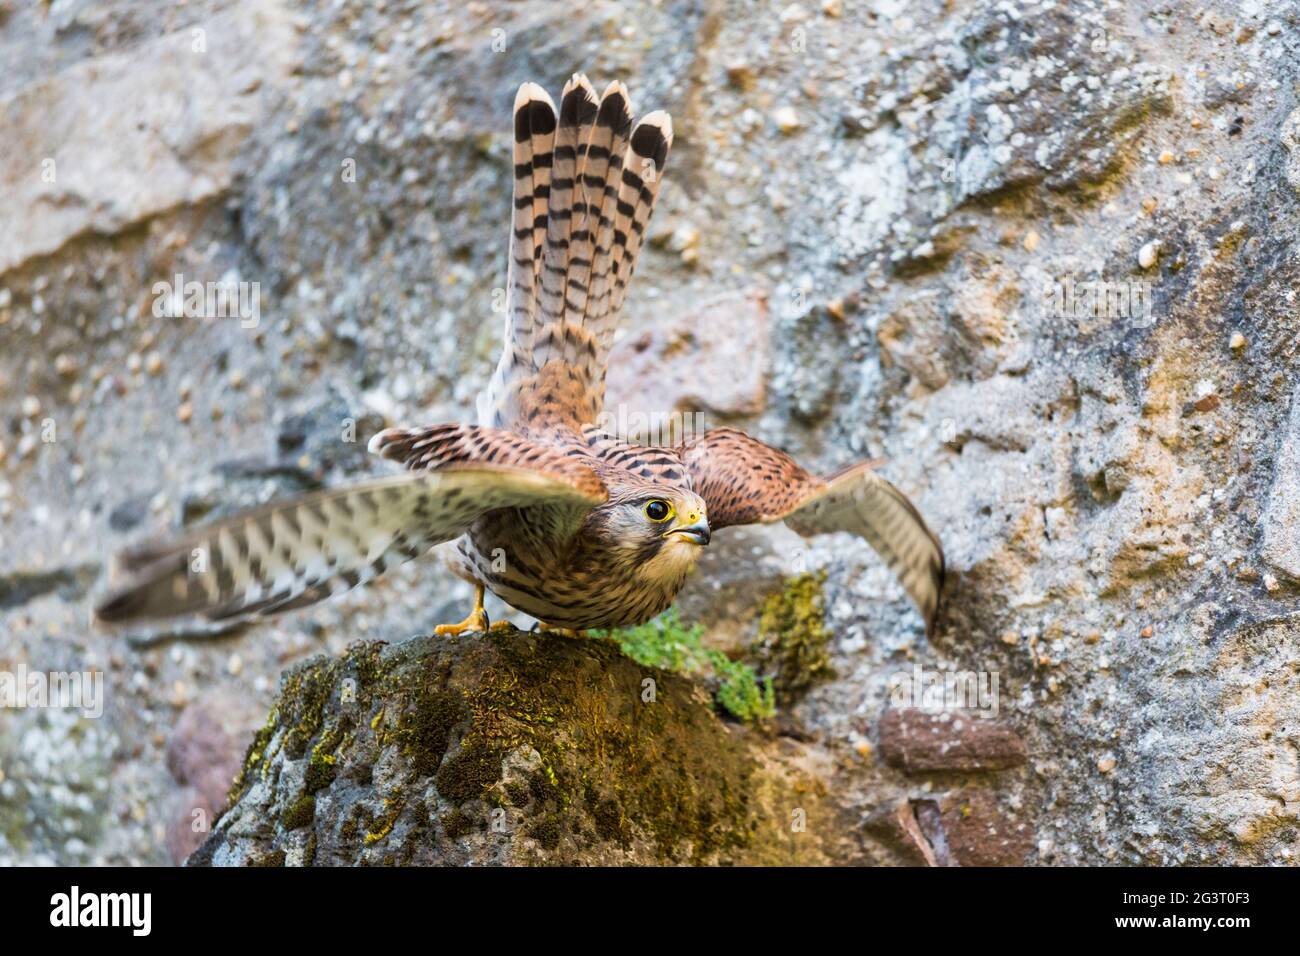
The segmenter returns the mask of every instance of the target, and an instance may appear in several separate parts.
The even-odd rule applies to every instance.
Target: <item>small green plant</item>
[[[698,624],[687,626],[682,623],[676,609],[671,608],[657,618],[639,625],[601,632],[616,641],[626,655],[641,664],[681,673],[693,673],[699,670],[703,650],[702,646],[703,626]]]
[[[718,650],[707,650],[706,655],[722,683],[716,695],[719,702],[731,715],[752,724],[775,716],[775,696],[772,679],[768,677],[762,678],[761,686],[752,667],[745,663],[731,660]]]
[[[637,626],[599,632],[617,642],[625,654],[641,664],[687,675],[710,674],[720,683],[715,696],[718,704],[733,716],[750,724],[769,719],[775,715],[775,694],[770,677],[759,679],[750,664],[732,660],[720,651],[702,647],[703,625],[684,625],[674,607],[657,618]]]

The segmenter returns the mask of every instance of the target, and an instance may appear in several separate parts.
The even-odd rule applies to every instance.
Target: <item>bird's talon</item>
[[[557,634],[570,638],[582,638],[586,636],[585,630],[560,627],[539,622],[539,630]]]
[[[434,629],[435,635],[457,635],[468,632],[485,631],[489,629],[489,623],[486,614],[481,612],[472,612],[462,621],[455,624],[445,624],[437,625]]]
[[[434,633],[441,636],[450,635],[458,635],[468,632],[483,632],[489,629],[489,620],[483,605],[485,591],[482,585],[477,585],[474,608],[464,620],[456,624],[447,624],[437,625],[434,629]]]

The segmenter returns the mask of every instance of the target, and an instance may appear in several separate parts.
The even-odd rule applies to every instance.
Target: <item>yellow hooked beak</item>
[[[666,533],[665,537],[672,535],[679,535],[700,546],[708,545],[711,539],[711,533],[706,518],[694,512],[687,516],[688,523],[677,527]]]

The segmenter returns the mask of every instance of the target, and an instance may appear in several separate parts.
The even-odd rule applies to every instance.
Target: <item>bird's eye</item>
[[[662,522],[671,518],[674,512],[671,504],[663,499],[653,499],[646,503],[644,510],[647,517],[653,521],[658,522]]]

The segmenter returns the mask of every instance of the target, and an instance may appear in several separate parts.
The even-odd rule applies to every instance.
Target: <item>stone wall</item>
[[[0,712],[0,858],[34,862],[181,862],[202,842],[291,664],[363,640],[395,643],[462,614],[467,591],[435,565],[408,566],[375,588],[237,636],[105,635],[87,630],[87,607],[104,555],[141,535],[307,487],[374,472],[363,443],[379,426],[467,418],[499,348],[493,292],[504,285],[513,89],[529,78],[557,91],[572,70],[627,81],[637,110],[670,109],[677,139],[610,378],[612,408],[700,411],[706,423],[744,426],[823,471],[875,456],[943,536],[952,577],[945,616],[933,640],[865,543],[834,538],[805,543],[782,528],[719,533],[680,608],[734,655],[754,654],[764,598],[804,571],[822,571],[830,675],[784,705],[769,729],[742,733],[754,760],[793,761],[828,809],[810,818],[805,860],[880,863],[1289,863],[1295,850],[1300,787],[1300,545],[1300,399],[1296,398],[1299,18],[1293,3],[996,3],[983,0],[595,3],[577,17],[560,3],[297,3],[281,0],[0,3],[0,669],[104,671],[104,717],[53,710]],[[212,319],[155,318],[156,283],[185,280],[259,283],[260,314]],[[997,679],[997,713],[939,715],[891,698],[902,682],[940,671]],[[708,735],[742,734],[705,710]]]

